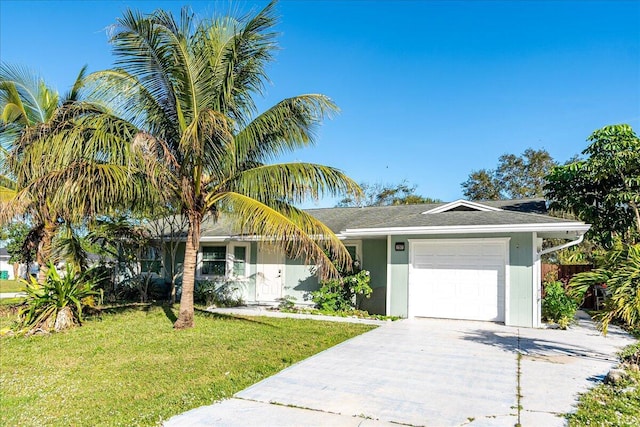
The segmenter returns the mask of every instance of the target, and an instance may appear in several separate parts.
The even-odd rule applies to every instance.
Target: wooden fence
[[[541,267],[541,280],[545,282],[545,279],[555,279],[567,282],[576,274],[587,271],[590,271],[593,267],[590,265],[565,265],[549,264],[543,263]]]

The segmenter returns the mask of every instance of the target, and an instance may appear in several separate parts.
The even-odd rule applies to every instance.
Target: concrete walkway
[[[6,299],[13,298],[26,297],[26,293],[24,292],[3,292],[5,293],[0,293],[0,299]]]
[[[231,399],[193,410],[166,421],[165,426],[379,426],[388,425],[437,426],[512,426],[519,422],[524,426],[561,426],[565,424],[561,415],[573,410],[577,395],[600,381],[617,360],[615,354],[618,349],[634,341],[619,329],[612,328],[607,337],[602,337],[589,319],[584,318],[568,331],[509,327],[492,323],[427,319],[416,319],[384,323],[381,327],[345,342],[294,365],[238,393]]]

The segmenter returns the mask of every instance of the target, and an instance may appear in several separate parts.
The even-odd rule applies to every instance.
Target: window
[[[234,242],[226,246],[203,246],[201,251],[202,255],[201,262],[200,275],[205,276],[216,276],[223,277],[227,276],[236,277],[245,277],[249,274],[248,265],[250,250],[250,243],[244,243]]]
[[[234,246],[233,249],[232,271],[234,277],[243,277],[247,275],[247,246]]]
[[[351,242],[344,242],[344,245],[350,255],[353,262],[353,269],[359,272],[362,267],[361,242],[357,241],[353,241]]]
[[[226,276],[226,246],[208,246],[202,248],[202,259],[201,274],[203,275]]]

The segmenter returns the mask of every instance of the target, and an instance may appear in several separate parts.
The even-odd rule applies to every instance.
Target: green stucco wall
[[[362,309],[374,314],[385,314],[386,310],[386,277],[387,273],[386,246],[386,238],[384,239],[367,239],[362,241],[362,268],[370,272],[371,285],[373,292],[369,299],[363,299],[360,303]]]
[[[313,274],[312,267],[305,265],[303,259],[287,259],[286,261],[284,277],[285,281],[283,293],[286,296],[291,296],[295,298],[295,304],[311,304],[310,292],[318,289],[318,278]]]

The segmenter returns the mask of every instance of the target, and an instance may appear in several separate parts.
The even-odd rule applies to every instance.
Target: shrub
[[[565,329],[573,320],[578,307],[578,303],[566,293],[562,282],[558,281],[553,281],[544,283],[545,296],[542,301],[542,315],[546,320],[557,323],[561,328]]]
[[[331,312],[359,309],[360,302],[362,298],[369,298],[372,292],[370,285],[370,275],[368,271],[363,270],[354,274],[343,277],[339,279],[335,279],[322,282],[320,289],[311,293],[313,301],[319,310]]]
[[[605,284],[609,293],[609,297],[604,304],[604,311],[596,317],[600,322],[600,326],[605,334],[610,323],[617,320],[623,323],[627,328],[640,328],[640,244],[629,245],[619,243],[616,247],[598,260],[599,268],[592,271],[578,274],[570,281],[572,291],[579,294],[592,285]]]
[[[39,284],[36,279],[32,277],[25,281],[27,296],[23,305],[19,312],[21,326],[29,334],[40,331],[44,332],[59,331],[81,324],[83,320],[83,307],[94,307],[101,302],[102,292],[94,289],[93,275],[90,270],[83,273],[78,273],[68,264],[63,275],[60,275],[53,264],[49,264],[44,285]]]
[[[244,300],[237,293],[238,289],[232,281],[227,281],[219,282],[207,280],[197,282],[194,291],[194,302],[209,306],[214,305],[218,307],[236,307],[244,304]]]
[[[290,311],[294,310],[296,298],[290,295],[285,295],[284,297],[276,299],[279,303],[278,308],[283,311]]]

